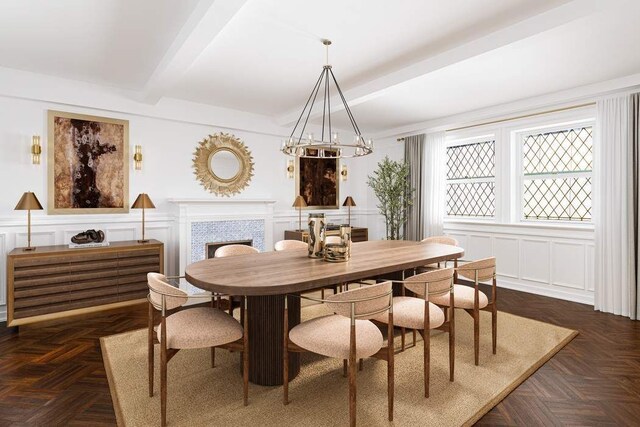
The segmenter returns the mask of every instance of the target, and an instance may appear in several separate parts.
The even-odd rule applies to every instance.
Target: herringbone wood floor
[[[581,334],[479,421],[478,425],[623,425],[636,426],[640,424],[640,324],[621,317],[594,312],[592,307],[508,290],[500,290],[499,309],[519,315],[579,330]],[[115,418],[99,347],[99,337],[145,327],[145,307],[122,312],[113,312],[53,325],[24,328],[17,334],[0,326],[0,426],[43,425],[59,425],[94,426],[115,424]]]

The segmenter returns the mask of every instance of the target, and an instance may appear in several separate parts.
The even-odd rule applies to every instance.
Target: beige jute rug
[[[473,424],[577,335],[576,331],[500,312],[498,316],[498,355],[491,355],[490,313],[481,312],[481,333],[480,366],[475,366],[473,360],[473,326],[471,317],[463,311],[456,311],[456,359],[455,382],[449,382],[448,365],[448,335],[438,331],[432,331],[430,398],[423,398],[423,353],[421,344],[395,356],[395,415],[393,423],[387,422],[386,361],[366,358],[363,371],[357,373],[357,424],[363,426],[427,426],[456,426]],[[301,373],[290,383],[290,405],[282,405],[282,387],[267,387],[250,384],[248,407],[244,407],[242,401],[242,383],[239,367],[239,355],[222,350],[216,352],[216,368],[210,368],[210,353],[208,349],[180,351],[170,362],[168,368],[168,425],[180,426],[338,426],[348,424],[348,382],[342,375],[342,361],[303,353]],[[137,331],[101,338],[102,352],[118,423],[123,426],[159,426],[160,416],[158,361],[156,365],[155,396],[148,398],[146,330]],[[325,314],[323,305],[303,308],[303,320]],[[411,334],[407,334],[407,343],[411,345]],[[401,342],[397,338],[395,343],[398,348]]]

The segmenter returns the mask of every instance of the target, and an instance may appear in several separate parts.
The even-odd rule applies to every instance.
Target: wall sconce
[[[143,158],[141,150],[141,145],[135,145],[135,151],[133,157],[134,162],[135,170],[141,170],[142,168],[142,160]]]
[[[341,167],[340,176],[341,174],[341,179],[342,181],[346,181],[347,179],[348,173],[347,169],[347,165],[343,164]]]
[[[287,163],[287,169],[286,167],[287,174],[287,178],[289,179],[293,179],[294,177],[294,172],[295,170],[294,165],[294,161],[292,160],[288,160]]]
[[[42,149],[40,141],[40,136],[38,135],[33,135],[32,137],[31,150],[32,164],[37,165],[41,164],[40,163],[40,159],[42,151]]]

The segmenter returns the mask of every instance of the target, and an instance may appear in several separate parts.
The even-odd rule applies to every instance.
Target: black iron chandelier
[[[289,138],[282,145],[281,151],[287,155],[299,157],[323,158],[328,157],[347,158],[364,156],[373,153],[373,143],[371,139],[365,141],[336,79],[328,60],[328,48],[332,42],[328,40],[321,40],[326,49],[326,64],[323,69],[313,88]],[[333,132],[331,120],[331,87],[332,81],[341,100],[354,132],[353,143],[343,143],[340,139],[338,132]],[[321,89],[323,90],[322,126],[320,139],[315,139],[314,134],[305,132],[312,110]]]

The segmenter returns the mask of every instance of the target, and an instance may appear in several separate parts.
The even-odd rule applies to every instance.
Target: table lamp
[[[350,215],[350,211],[352,206],[356,206],[355,202],[351,196],[347,196],[342,206],[347,206],[348,208],[348,222],[349,226],[351,226]]]
[[[146,193],[140,193],[132,205],[132,209],[142,209],[142,239],[137,241],[140,243],[146,243],[150,241],[145,238],[145,209],[149,208],[150,209],[155,208],[155,206],[149,197]]]
[[[28,210],[28,243],[27,247],[22,250],[24,251],[32,251],[37,248],[31,246],[31,210],[40,210],[44,209],[33,192],[25,192],[22,196],[15,208],[15,210]]]
[[[299,212],[299,227],[298,231],[302,231],[301,222],[301,210],[303,207],[307,207],[307,204],[304,199],[301,195],[297,195],[295,199],[292,206],[293,207],[297,208]]]

